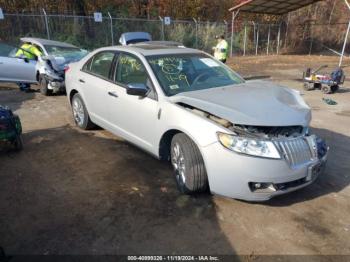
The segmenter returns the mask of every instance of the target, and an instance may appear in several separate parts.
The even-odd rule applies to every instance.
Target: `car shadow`
[[[341,87],[335,92],[338,93],[346,93],[350,92],[350,88],[346,87]]]
[[[29,254],[156,254],[235,254],[234,250],[221,229],[218,221],[215,203],[209,194],[189,196],[180,194],[177,189],[170,165],[156,159],[133,146],[114,137],[110,138],[101,137],[100,131],[82,132],[68,126],[58,128],[34,131],[23,134],[24,148],[20,153],[0,153],[0,199],[5,200],[0,202],[0,244],[6,251],[8,255]]]
[[[350,185],[350,168],[348,160],[350,153],[350,137],[325,129],[313,128],[312,131],[319,136],[325,139],[330,149],[325,171],[314,183],[300,190],[284,195],[278,196],[265,203],[266,205],[277,206],[288,206],[300,202],[311,200],[325,195],[338,193]]]

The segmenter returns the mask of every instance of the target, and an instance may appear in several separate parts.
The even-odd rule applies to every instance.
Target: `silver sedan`
[[[191,193],[209,190],[213,193],[239,199],[254,201],[264,201],[278,195],[293,191],[311,184],[323,170],[327,157],[328,148],[323,140],[310,133],[308,129],[311,118],[310,108],[306,105],[298,92],[266,81],[246,81],[226,66],[205,53],[197,50],[167,45],[154,45],[139,44],[131,46],[116,46],[97,49],[77,63],[70,64],[66,74],[66,85],[68,97],[76,124],[83,129],[93,128],[95,124],[117,135],[122,137],[158,158],[171,162],[179,190],[184,193]]]

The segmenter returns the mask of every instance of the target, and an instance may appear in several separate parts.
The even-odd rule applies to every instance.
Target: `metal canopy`
[[[232,12],[240,10],[240,11],[254,13],[265,14],[278,15],[282,15],[301,8],[306,6],[317,2],[322,0],[248,0],[229,9]]]

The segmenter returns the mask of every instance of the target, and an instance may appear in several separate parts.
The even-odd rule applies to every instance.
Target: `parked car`
[[[152,38],[150,34],[146,32],[126,32],[121,35],[119,41],[120,44],[125,46],[126,45],[139,43],[143,42],[147,42],[152,40]]]
[[[4,50],[8,50],[8,52],[2,52],[0,59],[0,65],[2,65],[3,69],[0,74],[0,81],[6,82],[27,83],[31,84],[39,82],[41,93],[47,95],[65,90],[64,77],[64,69],[67,64],[79,60],[88,53],[88,52],[73,45],[61,42],[37,38],[21,38],[21,45],[24,43],[30,43],[39,48],[43,55],[34,59],[28,59],[23,56],[19,57],[16,57],[16,53],[19,48],[6,44],[0,43],[0,49]]]
[[[184,193],[193,193],[209,189],[212,193],[234,198],[255,201],[261,201],[302,188],[314,182],[324,168],[327,157],[328,149],[323,140],[310,133],[309,128],[311,117],[311,111],[297,91],[266,81],[258,80],[246,81],[227,66],[205,53],[194,49],[165,46],[140,45],[99,48],[78,62],[70,64],[66,74],[67,96],[71,105],[75,122],[81,129],[90,129],[96,124],[129,141],[160,159],[170,160],[173,166],[176,180],[179,190]]]

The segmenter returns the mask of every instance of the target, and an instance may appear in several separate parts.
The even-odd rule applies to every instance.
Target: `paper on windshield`
[[[211,67],[218,67],[220,66],[217,62],[212,59],[208,58],[202,58],[199,60],[208,66]]]

